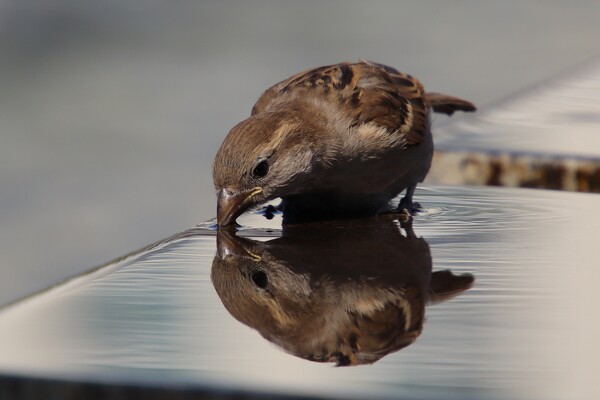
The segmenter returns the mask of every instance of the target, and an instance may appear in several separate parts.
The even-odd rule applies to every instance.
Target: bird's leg
[[[406,190],[406,194],[401,200],[398,206],[398,211],[405,214],[412,215],[420,210],[420,204],[412,201],[413,196],[416,188],[416,183],[415,185],[409,186]]]

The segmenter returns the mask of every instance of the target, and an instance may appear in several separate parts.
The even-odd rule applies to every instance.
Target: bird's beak
[[[234,192],[223,187],[218,193],[217,218],[217,224],[220,226],[224,226],[233,224],[238,216],[240,215],[254,203],[254,197],[262,192],[262,188],[258,187],[252,189],[240,192]]]

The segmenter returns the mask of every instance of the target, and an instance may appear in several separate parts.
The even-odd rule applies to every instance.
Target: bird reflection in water
[[[411,228],[390,217],[383,216],[344,223],[322,223],[285,227],[282,236],[265,242],[240,237],[232,230],[219,230],[217,239],[218,251],[213,263],[211,275],[214,287],[224,305],[233,317],[256,330],[265,338],[293,355],[317,362],[334,362],[339,366],[370,364],[413,343],[423,330],[425,305],[446,300],[470,288],[474,277],[468,274],[458,276],[447,270],[432,272],[432,261],[429,246],[423,238],[416,237]]]

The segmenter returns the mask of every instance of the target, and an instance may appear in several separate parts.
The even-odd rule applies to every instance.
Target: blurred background
[[[600,51],[600,2],[596,1],[394,1],[278,1],[228,0],[212,1],[104,0],[98,1],[64,0],[44,1],[0,0],[0,273],[0,305],[215,216],[215,202],[210,163],[220,143],[231,127],[249,115],[253,103],[268,86],[304,69],[361,57],[390,65],[420,78],[427,88],[465,97],[483,108],[590,59]],[[436,117],[436,125],[446,120]]]

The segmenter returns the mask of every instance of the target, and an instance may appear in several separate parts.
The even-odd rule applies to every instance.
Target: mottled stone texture
[[[559,190],[600,193],[600,159],[528,154],[519,154],[488,152],[454,151],[439,151],[434,155],[432,168],[428,178],[428,182],[437,183],[467,185],[481,185],[515,187]]]

